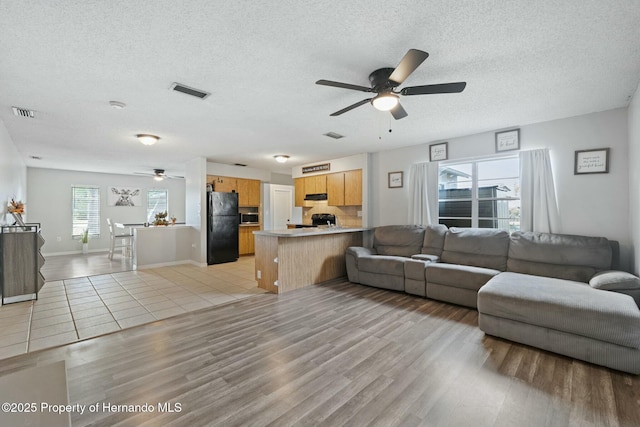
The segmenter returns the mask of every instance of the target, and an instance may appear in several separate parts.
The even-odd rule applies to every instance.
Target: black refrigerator
[[[238,193],[216,192],[207,192],[207,265],[236,261],[239,256],[239,243],[238,239],[239,235],[238,198]]]

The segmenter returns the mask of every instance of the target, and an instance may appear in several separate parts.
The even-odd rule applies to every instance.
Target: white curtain
[[[411,165],[409,173],[409,187],[410,195],[409,202],[408,223],[421,225],[438,224],[438,162],[425,162]]]
[[[555,192],[552,169],[548,149],[540,149],[520,152],[521,207],[521,222],[520,226],[522,231],[529,231],[549,233],[559,233],[561,228]]]

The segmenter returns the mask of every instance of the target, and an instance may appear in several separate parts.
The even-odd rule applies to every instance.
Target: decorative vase
[[[88,245],[88,243],[82,243],[82,253],[84,254],[88,254],[89,250]]]

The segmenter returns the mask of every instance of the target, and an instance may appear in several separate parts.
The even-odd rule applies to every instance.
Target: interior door
[[[293,187],[289,186],[271,185],[271,208],[272,230],[280,230],[287,229],[287,224],[291,221],[293,210]]]

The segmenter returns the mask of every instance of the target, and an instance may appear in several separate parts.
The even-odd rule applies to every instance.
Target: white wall
[[[27,203],[27,169],[25,164],[14,144],[3,122],[0,119],[0,225],[13,224],[14,221],[12,216],[8,214],[7,207],[9,201],[13,198]],[[32,221],[30,214],[30,207],[25,204],[25,213],[23,216],[24,221]]]
[[[225,176],[237,178],[254,179],[265,182],[269,182],[271,178],[271,172],[265,170],[239,166],[215,163],[213,162],[206,162],[206,174],[211,175]]]
[[[628,267],[630,260],[632,242],[629,236],[629,171],[627,158],[629,154],[627,108],[618,109],[520,127],[521,150],[526,150],[547,147],[550,151],[562,224],[562,233],[602,236],[619,241],[623,258],[622,265]],[[408,220],[408,206],[409,192],[407,178],[411,164],[428,161],[428,146],[432,143],[372,154],[372,225],[406,224]],[[449,159],[459,159],[495,154],[495,142],[494,131],[448,140]],[[610,147],[610,172],[606,174],[582,175],[573,175],[575,150],[579,150]],[[394,171],[404,171],[404,186],[400,189],[387,189],[387,174]]]
[[[200,157],[187,162],[186,166],[185,183],[186,224],[193,227],[194,232],[192,238],[192,258],[198,265],[206,265],[207,259],[206,247],[207,245],[206,222],[206,181],[207,167],[206,158]]]
[[[154,181],[152,177],[84,172],[37,168],[27,168],[27,177],[29,222],[41,223],[45,244],[42,251],[46,255],[79,252],[81,248],[80,241],[71,237],[72,232],[71,209],[72,186],[77,185],[98,186],[101,190],[101,223],[100,238],[90,240],[89,245],[90,251],[106,250],[109,246],[109,233],[105,218],[111,218],[113,222],[130,223],[142,223],[146,221],[146,189],[168,189],[169,201],[169,214],[176,217],[178,222],[185,222],[185,179],[168,179],[160,182]],[[107,189],[111,186],[142,188],[141,206],[132,207],[108,206]]]
[[[629,210],[631,237],[633,243],[632,262],[633,273],[637,275],[640,274],[640,242],[640,168],[637,166],[640,165],[640,86],[636,91],[628,110],[629,146],[628,160],[629,170]]]

